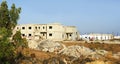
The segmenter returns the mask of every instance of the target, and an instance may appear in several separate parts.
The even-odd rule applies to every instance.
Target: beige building
[[[77,40],[79,38],[79,34],[76,27],[74,26],[63,26],[62,24],[58,23],[53,23],[49,24],[29,24],[17,25],[14,30],[14,34],[15,32],[20,30],[23,38],[29,39],[33,40],[31,39],[45,39],[57,41],[72,40]]]

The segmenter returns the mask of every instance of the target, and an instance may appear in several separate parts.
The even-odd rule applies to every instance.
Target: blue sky
[[[39,24],[44,24],[49,23],[58,22],[65,25],[73,25],[77,27],[81,34],[82,33],[91,33],[89,32],[98,33],[119,33],[120,35],[120,29],[119,31],[120,25],[120,0],[7,0],[8,5],[11,6],[13,2],[14,3],[15,3],[17,7],[21,7],[22,9],[22,11],[20,15],[19,24],[32,24],[30,23]],[[0,1],[1,3],[2,1],[0,0]]]

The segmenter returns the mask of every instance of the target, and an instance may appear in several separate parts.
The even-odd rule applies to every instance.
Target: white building
[[[111,34],[89,34],[87,35],[86,33],[85,35],[81,35],[80,38],[84,40],[92,41],[97,40],[107,40],[114,39],[114,36]]]
[[[26,38],[27,39],[45,39],[57,41],[70,40],[77,40],[75,39],[79,38],[79,34],[75,26],[63,26],[62,24],[58,23],[54,23],[50,24],[28,24],[18,25],[16,26],[14,31],[12,32],[16,33],[15,32],[20,30],[22,35],[22,37]]]
[[[120,36],[114,36],[114,39],[120,39]]]

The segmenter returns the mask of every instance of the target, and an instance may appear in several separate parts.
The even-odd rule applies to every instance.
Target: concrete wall
[[[76,40],[78,37],[78,31],[75,26],[64,26],[65,32],[65,39],[68,40]]]
[[[22,34],[22,36],[28,39],[32,39],[37,38],[38,40],[38,38],[42,39],[46,39],[58,41],[69,40],[76,40],[77,35],[78,36],[76,27],[72,26],[64,26],[61,24],[57,23],[54,23],[50,24],[29,24],[17,25],[13,32],[15,33],[16,31],[20,30]]]
[[[19,31],[20,30],[23,37],[26,37],[27,39],[30,38],[31,39],[34,35],[34,28],[32,24],[29,24],[25,25],[20,25],[16,26],[15,31]]]
[[[60,41],[64,40],[64,37],[62,36],[64,32],[64,30],[63,25],[62,25],[58,23],[53,23],[55,24],[47,24],[47,30],[48,36],[47,34],[47,39],[59,41],[57,40],[61,40]],[[52,36],[49,35],[52,34]]]

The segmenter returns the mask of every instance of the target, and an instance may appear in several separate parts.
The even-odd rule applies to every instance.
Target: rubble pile
[[[63,48],[62,44],[61,43],[48,40],[43,40],[45,41],[41,41],[38,45],[37,49],[45,52],[53,52],[58,51]]]
[[[106,55],[108,52],[104,50],[93,50],[89,48],[83,46],[75,45],[69,46],[67,47],[63,44],[62,43],[49,40],[38,41],[34,41],[34,40],[30,42],[29,43],[29,48],[32,48],[33,49],[42,51],[47,52],[57,52],[57,54],[63,54],[69,56],[75,57],[78,58],[82,56],[92,58],[98,59]]]
[[[104,50],[95,50],[95,51],[91,53],[88,57],[90,58],[99,59],[104,57],[104,55],[105,57],[107,53],[108,55],[108,51]]]
[[[28,43],[28,47],[32,49],[35,49],[36,51],[36,47],[37,48],[39,43],[41,42],[39,41],[33,40],[29,40]]]
[[[29,40],[28,47],[29,45],[29,48],[42,51],[47,52],[54,52],[59,50],[63,48],[63,44],[61,44],[61,43],[48,40],[39,41],[35,40]]]
[[[86,56],[90,55],[93,51],[88,48],[87,48],[83,46],[80,46],[77,45],[73,46],[69,46],[65,49],[59,52],[60,54],[64,54],[70,56],[76,57],[79,58],[82,54],[82,56]]]
[[[42,41],[41,40],[29,40],[28,44],[30,49],[31,48],[34,49],[35,51],[31,53],[35,53],[36,56],[35,57],[37,57],[37,59],[32,58],[28,59],[29,57],[24,59],[21,59],[22,61],[19,61],[24,63],[24,62],[27,63],[30,62],[30,63],[35,63],[35,62],[38,62],[38,64],[47,64],[47,63],[50,63],[53,64],[53,63],[55,64],[55,63],[61,63],[61,64],[78,64],[81,63],[81,64],[120,64],[119,62],[119,59],[120,59],[120,52],[119,52],[119,49],[116,51],[115,52],[112,52],[109,49],[111,49],[112,48],[112,51],[117,49],[117,48],[112,48],[113,45],[111,46],[107,44],[101,45],[99,47],[98,44],[93,44],[86,47],[85,46],[79,45],[79,43],[75,44],[73,42],[72,45],[70,45],[68,43],[67,44],[63,42],[62,44],[61,42],[55,42],[55,41],[51,41],[51,40],[42,40]],[[53,53],[48,53],[46,54],[46,52],[53,52]],[[118,47],[118,45],[114,45],[114,47],[117,46]],[[104,49],[104,48],[107,48],[107,49]],[[101,48],[103,46],[103,48]],[[101,51],[100,49],[102,49]],[[108,51],[106,51],[108,49]],[[57,52],[57,54],[55,54]],[[41,58],[43,59],[41,60]],[[92,45],[94,45],[92,46]],[[109,46],[107,47],[107,46]],[[36,50],[38,50],[36,51]],[[45,51],[43,52],[43,51]],[[41,53],[43,53],[41,54]],[[51,54],[53,54],[51,55]],[[71,43],[70,43],[71,44]],[[40,52],[39,51],[40,51]],[[49,54],[50,54],[50,55]],[[43,57],[42,56],[43,56]],[[40,59],[39,59],[40,58]],[[112,62],[113,61],[113,62]],[[46,63],[47,62],[47,63]]]
[[[104,50],[92,50],[89,48],[82,46],[75,45],[73,46],[69,46],[63,50],[58,53],[63,54],[70,56],[78,58],[82,56],[87,58],[87,57],[91,58],[98,59],[105,56],[108,52]]]

